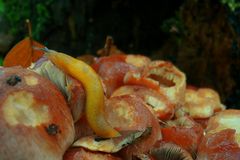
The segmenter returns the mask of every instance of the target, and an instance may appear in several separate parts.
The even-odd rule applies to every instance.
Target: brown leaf
[[[8,53],[5,58],[3,62],[3,66],[6,67],[15,66],[19,65],[23,67],[27,67],[31,65],[32,62],[34,62],[40,58],[44,53],[43,51],[39,50],[34,50],[32,46],[40,48],[46,47],[41,44],[31,39],[28,37],[26,38],[22,40],[13,47]]]

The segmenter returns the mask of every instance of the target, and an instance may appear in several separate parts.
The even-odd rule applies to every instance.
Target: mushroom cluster
[[[217,92],[210,88],[188,87],[185,74],[171,62],[160,60],[154,60],[142,55],[125,54],[116,49],[111,51],[111,54],[99,57],[92,57],[84,62],[84,57],[75,58],[49,49],[43,48],[44,55],[29,67],[25,68],[15,65],[0,68],[0,139],[1,143],[0,150],[0,160],[14,159],[49,160],[122,160],[203,160],[240,160],[240,110],[234,110],[228,109],[223,105]]]

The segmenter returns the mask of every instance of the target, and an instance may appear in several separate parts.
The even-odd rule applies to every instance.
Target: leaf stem
[[[31,48],[30,46],[31,52],[31,58],[33,56],[33,52],[34,52],[32,47],[33,47],[32,33],[32,28],[31,21],[28,19],[25,20],[28,30],[28,34],[30,42],[30,44]]]
[[[32,38],[32,28],[31,21],[29,19],[25,19],[27,20],[25,21],[28,29],[28,35],[31,40]]]

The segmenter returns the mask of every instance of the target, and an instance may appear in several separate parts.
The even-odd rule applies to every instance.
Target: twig
[[[110,55],[111,48],[114,43],[112,36],[108,36],[107,35],[106,40],[104,48],[105,50],[105,55],[108,56]]]
[[[25,21],[27,26],[29,39],[30,40],[30,44],[31,48],[30,46],[31,50],[31,58],[33,56],[33,52],[34,52],[32,47],[33,47],[32,33],[32,27],[31,23],[29,19],[26,19]]]
[[[27,20],[25,21],[27,26],[28,31],[28,35],[31,40],[32,38],[32,27],[31,23],[29,19],[25,19]]]

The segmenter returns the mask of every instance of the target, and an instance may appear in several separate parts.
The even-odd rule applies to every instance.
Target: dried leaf
[[[15,66],[19,65],[23,67],[27,67],[31,65],[32,62],[34,62],[40,58],[44,53],[43,51],[39,50],[34,50],[33,47],[43,48],[45,47],[41,44],[33,40],[32,40],[28,37],[27,37],[15,45],[8,53],[5,58],[3,62],[3,66],[6,67]]]

